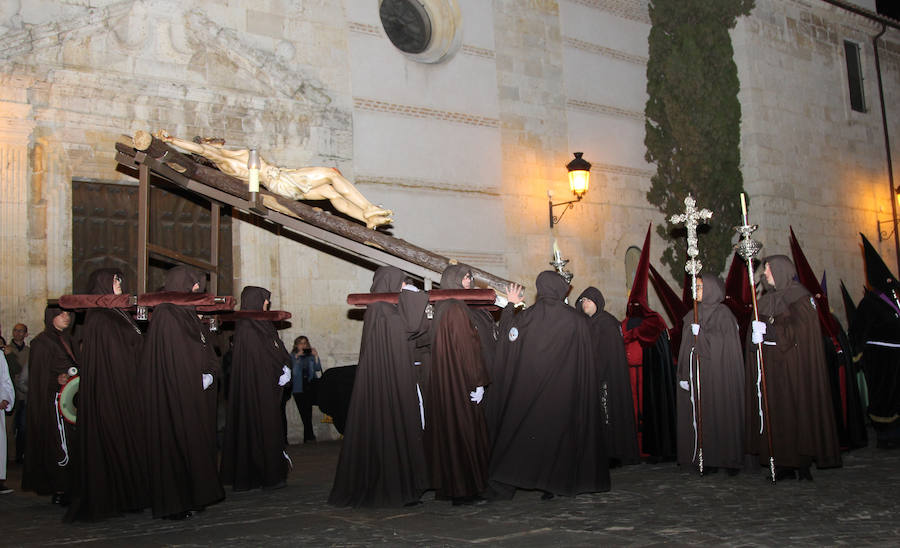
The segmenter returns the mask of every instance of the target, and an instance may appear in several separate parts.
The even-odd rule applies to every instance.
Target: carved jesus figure
[[[338,211],[365,223],[369,229],[392,222],[392,211],[373,204],[364,197],[355,186],[336,169],[327,167],[283,168],[270,164],[260,157],[260,181],[270,192],[296,200],[329,200]],[[162,130],[156,133],[156,138],[188,152],[202,156],[213,162],[220,171],[245,181],[249,181],[249,170],[247,166],[249,157],[249,149],[227,150],[221,144],[210,141],[198,143],[171,136]]]

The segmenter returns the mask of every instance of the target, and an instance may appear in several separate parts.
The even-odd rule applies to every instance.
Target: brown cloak
[[[758,303],[760,320],[768,323],[762,346],[775,461],[778,466],[799,468],[808,467],[813,460],[819,468],[840,466],[841,460],[833,411],[818,316],[810,294],[795,279],[793,263],[785,256],[766,257],[775,280],[775,288],[768,287]],[[760,431],[760,403],[757,390],[757,345],[749,344],[746,359],[746,451],[751,454],[759,454],[761,464],[768,465],[769,456],[766,433]]]
[[[282,409],[281,405],[282,387],[277,384],[285,366],[290,366],[290,358],[271,321],[240,319],[235,329],[230,390],[222,455],[222,480],[225,485],[233,485],[235,491],[278,486],[285,481],[288,470],[288,462],[283,453],[283,434],[281,426]],[[264,288],[248,286],[241,293],[241,310],[263,310],[264,301],[270,299],[270,292]]]
[[[582,299],[590,299],[597,307],[597,312],[588,319],[597,370],[604,387],[607,450],[610,458],[616,459],[623,464],[637,464],[640,460],[637,442],[633,401],[627,360],[620,322],[605,309],[605,299],[599,289],[589,286],[576,300],[576,308],[580,313]]]
[[[125,511],[138,511],[148,506],[145,460],[140,435],[140,387],[138,383],[138,369],[142,345],[141,331],[128,313],[119,309],[98,309],[88,310],[82,329],[82,360],[80,372],[78,422],[81,471],[78,494],[66,515],[66,520],[97,520],[117,515]],[[100,269],[90,274],[88,294],[112,294],[114,275],[124,276],[118,269]]]
[[[193,308],[163,303],[154,308],[144,347],[140,375],[141,385],[145,390],[144,422],[153,516],[160,517],[201,508],[225,498],[219,481],[216,450],[216,382],[204,391],[202,384],[202,374],[207,373],[217,377],[218,366],[209,332],[201,323]],[[166,291],[188,292],[202,277],[187,267],[176,267],[167,272]]]
[[[490,481],[499,491],[508,491],[508,486],[525,489],[540,489],[551,493],[570,496],[580,493],[606,491],[610,486],[601,401],[601,381],[594,362],[589,330],[586,319],[563,301],[569,286],[557,272],[545,271],[537,277],[538,299],[533,306],[501,322],[496,358],[498,377],[491,380],[500,387],[494,394],[500,398],[490,466]]]
[[[684,316],[677,377],[678,462],[683,466],[698,465],[697,431],[695,424],[697,397],[697,367],[699,362],[700,378],[700,407],[702,411],[702,447],[705,467],[741,468],[743,462],[744,394],[744,378],[743,355],[737,322],[730,310],[724,303],[724,282],[715,275],[703,275],[703,300],[698,305],[700,330],[695,343],[691,328],[694,319],[692,310]],[[681,383],[690,388],[685,390]]]
[[[481,341],[470,319],[468,307],[462,301],[450,300],[438,303],[435,314],[430,395],[426,400],[426,449],[431,469],[432,486],[438,498],[474,497],[484,491],[487,485],[490,444],[483,406],[471,401],[469,394],[479,386],[486,387],[489,381],[482,357]],[[447,270],[440,287],[448,289],[444,284]]]
[[[381,302],[370,304],[365,313],[359,361],[345,429],[345,435],[332,489],[328,503],[337,506],[398,506],[417,501],[429,484],[424,453],[422,425],[417,393],[412,337],[423,328],[424,312],[428,297],[427,293],[402,291],[398,305]],[[390,266],[384,266],[375,271],[371,292],[400,292],[405,275],[401,270]]]
[[[78,365],[78,355],[70,336],[68,328],[60,333],[53,325],[53,318],[63,312],[60,308],[48,306],[45,310],[45,329],[32,340],[29,361],[29,395],[27,400],[26,437],[26,454],[21,489],[43,495],[70,491],[74,480],[73,473],[77,451],[76,428],[58,417],[56,396],[60,388],[57,378],[71,367]],[[60,427],[65,434],[66,448],[62,447]]]

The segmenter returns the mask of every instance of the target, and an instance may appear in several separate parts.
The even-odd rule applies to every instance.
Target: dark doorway
[[[74,293],[85,293],[88,276],[96,268],[113,267],[121,269],[126,277],[127,290],[134,292],[136,285],[138,221],[138,185],[103,183],[75,180],[73,184],[73,243],[72,260]],[[175,188],[163,189],[155,185],[150,188],[150,242],[179,252],[189,257],[204,261],[210,261],[210,209],[208,203]],[[233,288],[233,270],[230,208],[223,206],[219,234],[219,257],[218,294],[231,295]],[[173,264],[151,255],[148,288],[151,292],[163,286],[164,272]]]

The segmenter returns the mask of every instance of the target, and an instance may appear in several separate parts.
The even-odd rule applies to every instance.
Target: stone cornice
[[[421,106],[392,103],[373,99],[354,97],[354,105],[356,109],[389,114],[411,118],[424,118],[460,124],[491,128],[499,128],[499,119],[466,113],[442,110]]]
[[[428,180],[409,177],[396,177],[362,174],[354,178],[357,185],[363,184],[367,184],[400,188],[409,188],[423,190],[469,194],[476,194],[490,196],[500,196],[500,190],[496,187],[480,187],[472,184],[460,183],[455,183],[444,181]]]
[[[565,37],[564,42],[565,46],[610,58],[635,64],[642,66],[646,66],[649,58],[632,54],[627,52],[610,48],[573,38]]]

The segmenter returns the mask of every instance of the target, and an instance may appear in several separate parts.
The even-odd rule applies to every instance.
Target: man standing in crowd
[[[12,339],[7,346],[6,350],[15,357],[19,365],[19,372],[13,378],[16,399],[11,430],[15,438],[15,462],[21,464],[24,458],[26,439],[26,405],[28,390],[28,380],[30,348],[25,341],[29,331],[25,324],[19,323],[13,327]],[[8,445],[12,439],[8,439]]]
[[[240,318],[236,320],[230,389],[221,463],[222,480],[225,485],[232,485],[235,491],[244,491],[257,488],[272,489],[285,486],[289,463],[284,451],[283,437],[280,424],[282,387],[292,378],[289,369],[290,357],[277,333],[273,322],[264,318],[264,313],[269,309],[271,293],[263,287],[246,286],[241,293],[241,311],[261,313],[257,318]]]
[[[796,272],[792,261],[784,255],[775,255],[764,259],[764,292],[758,302],[759,321],[754,322],[752,328],[752,345],[748,345],[746,360],[746,453],[759,455],[761,464],[767,465],[769,461],[767,433],[760,426],[765,410],[759,398],[757,347],[761,342],[768,399],[769,422],[776,468],[776,480],[795,478],[812,480],[810,467],[813,462],[820,468],[840,466],[841,460],[818,316],[811,295],[796,279]]]
[[[134,427],[141,421],[140,399],[141,391],[136,381],[143,342],[141,331],[129,312],[114,308],[92,308],[87,311],[81,331],[81,363],[78,396],[78,415],[80,480],[72,505],[66,513],[65,520],[94,521],[118,515],[124,512],[143,510],[147,505],[146,465],[139,429]],[[96,295],[121,295],[125,288],[124,274],[119,269],[105,268],[91,272],[86,293]]]
[[[149,476],[153,517],[180,520],[191,517],[192,511],[200,510],[225,498],[218,474],[216,443],[216,390],[215,381],[219,368],[210,333],[200,320],[194,307],[166,303],[155,306],[144,344],[139,383],[145,390],[144,412],[145,448],[149,466]],[[205,286],[206,279],[191,267],[177,266],[166,273],[165,291],[199,294]]]
[[[628,365],[620,322],[611,314],[605,310],[605,299],[600,290],[592,286],[585,289],[576,301],[576,308],[587,315],[598,373],[604,388],[607,448],[612,466],[636,464],[640,461],[634,417],[634,410]]]
[[[380,301],[369,304],[364,317],[359,363],[345,429],[345,435],[328,503],[337,506],[400,506],[417,503],[429,484],[423,441],[424,416],[415,374],[412,337],[427,329],[425,311],[429,296],[405,282],[406,274],[394,266],[381,266],[374,274],[370,293],[400,293],[398,305]]]
[[[900,365],[900,288],[900,284],[867,239],[863,237],[867,281],[869,289],[859,304],[850,329],[855,349],[863,354],[863,367],[868,387],[868,413],[876,433],[877,447],[881,449],[900,449]]]
[[[724,468],[732,476],[743,466],[744,388],[743,354],[737,322],[730,310],[723,302],[725,289],[724,283],[718,276],[706,274],[697,278],[698,323],[694,323],[694,311],[689,311],[684,317],[677,376],[679,384],[677,400],[678,426],[678,462],[685,470],[699,466],[699,452],[702,447],[705,473]]]
[[[45,311],[45,329],[32,341],[29,359],[29,382],[31,391],[28,401],[27,428],[28,433],[21,489],[35,492],[40,495],[52,495],[51,503],[67,506],[69,502],[69,494],[74,479],[76,438],[74,426],[63,420],[57,406],[56,397],[59,390],[69,379],[70,368],[77,367],[79,363],[77,351],[70,336],[71,313],[54,306],[48,306]]]
[[[558,272],[544,271],[536,279],[537,302],[516,315],[508,315],[501,321],[496,358],[496,377],[490,380],[500,388],[495,392],[500,398],[490,466],[490,483],[499,498],[511,498],[515,489],[540,490],[546,500],[556,495],[574,496],[580,493],[608,491],[610,484],[601,399],[601,380],[595,363],[588,325],[583,315],[563,302],[570,286]]]

